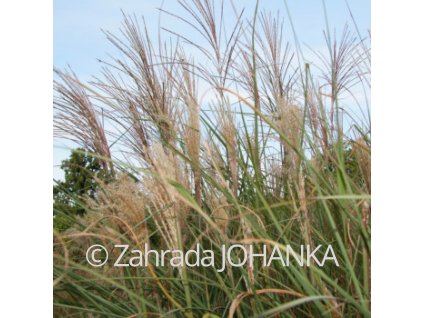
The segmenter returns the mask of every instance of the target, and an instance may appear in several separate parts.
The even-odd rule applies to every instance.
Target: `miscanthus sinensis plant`
[[[243,11],[234,9],[234,17],[226,21],[224,11],[232,10],[229,4],[205,0],[180,0],[183,17],[162,9],[162,14],[190,27],[195,37],[162,28],[158,39],[149,36],[149,26],[138,22],[135,16],[124,14],[121,33],[105,32],[106,38],[120,53],[103,64],[103,72],[90,83],[82,83],[72,71],[55,69],[54,92],[54,120],[57,137],[70,139],[94,156],[110,177],[108,181],[98,180],[99,188],[95,196],[73,198],[87,210],[83,217],[74,217],[73,226],[65,231],[54,233],[54,308],[58,317],[370,317],[370,130],[369,105],[360,103],[353,92],[360,86],[366,95],[370,88],[370,52],[367,39],[347,28],[339,35],[327,29],[324,33],[328,52],[316,52],[317,67],[304,61],[300,47],[291,45],[285,41],[282,19],[277,15],[256,9],[252,16],[246,16]],[[219,260],[222,245],[254,243],[271,247],[332,245],[340,266],[329,263],[322,267],[283,266],[277,262],[265,267],[259,260],[252,266],[235,267],[228,265],[224,272],[212,267],[113,267],[111,262],[100,268],[90,267],[85,259],[86,247],[96,243],[105,245],[124,244],[142,250],[146,243],[157,250],[172,249],[188,250],[200,243],[200,248],[213,250]],[[118,252],[110,249],[111,258],[118,258]]]

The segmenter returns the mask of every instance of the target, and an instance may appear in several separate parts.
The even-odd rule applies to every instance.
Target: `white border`
[[[417,317],[422,311],[421,289],[423,284],[421,264],[423,260],[419,245],[422,241],[423,227],[422,190],[423,170],[422,145],[421,141],[423,126],[422,80],[423,70],[423,45],[421,40],[422,20],[422,7],[419,1],[400,1],[372,0],[372,109],[373,138],[372,153],[372,282],[372,317]]]
[[[0,317],[52,317],[52,154],[52,1],[2,1],[0,7],[0,104],[0,170],[0,223],[1,255],[0,253],[1,296]]]

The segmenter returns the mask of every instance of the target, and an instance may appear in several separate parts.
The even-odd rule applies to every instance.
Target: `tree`
[[[75,216],[83,216],[86,212],[86,208],[84,202],[84,197],[95,199],[96,192],[99,186],[98,180],[102,180],[106,181],[111,178],[110,174],[102,167],[100,161],[81,147],[72,151],[69,159],[62,161],[61,168],[64,172],[64,181],[54,181],[57,183],[53,187],[53,206],[54,226],[58,231],[62,231],[70,227],[75,221]]]

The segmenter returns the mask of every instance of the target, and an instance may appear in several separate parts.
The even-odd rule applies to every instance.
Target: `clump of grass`
[[[352,86],[359,82],[367,90],[370,55],[363,39],[357,40],[346,30],[339,41],[326,31],[328,53],[319,55],[325,68],[316,71],[284,42],[282,22],[278,16],[256,10],[252,17],[244,17],[244,12],[236,13],[232,24],[225,20],[223,3],[205,0],[178,1],[187,14],[180,17],[163,9],[163,13],[189,26],[205,39],[200,44],[171,30],[161,30],[159,42],[154,45],[145,25],[142,30],[135,17],[124,15],[122,35],[106,32],[107,39],[123,54],[105,65],[103,74],[88,84],[81,83],[74,74],[56,70],[55,95],[55,123],[59,134],[78,143],[102,160],[104,169],[113,170],[113,180],[103,185],[94,199],[88,200],[87,214],[69,230],[55,234],[54,296],[56,313],[62,317],[146,317],[167,315],[177,317],[265,317],[269,316],[322,317],[370,316],[370,148],[370,128],[346,105],[339,106]],[[220,245],[258,243],[270,246],[333,245],[340,266],[282,267],[275,263],[267,268],[258,263],[244,268],[228,266],[227,271],[198,267],[152,267],[137,269],[104,267],[100,269],[90,267],[83,258],[84,247],[98,241],[108,246],[120,242],[142,249],[142,242],[149,242],[152,248],[186,250],[198,244],[204,249],[212,249],[220,260]],[[165,41],[161,32],[166,32],[170,39]],[[353,118],[345,126],[344,117]]]

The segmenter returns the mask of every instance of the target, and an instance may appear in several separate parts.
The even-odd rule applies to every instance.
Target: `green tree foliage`
[[[75,216],[82,216],[87,212],[83,200],[84,197],[89,197],[95,199],[96,192],[98,188],[98,180],[107,180],[109,177],[108,173],[101,166],[100,161],[83,149],[79,148],[72,151],[69,159],[62,161],[61,168],[64,172],[64,181],[55,181],[56,185],[53,186],[53,204],[54,226],[58,231],[62,231],[70,227],[75,221]]]

